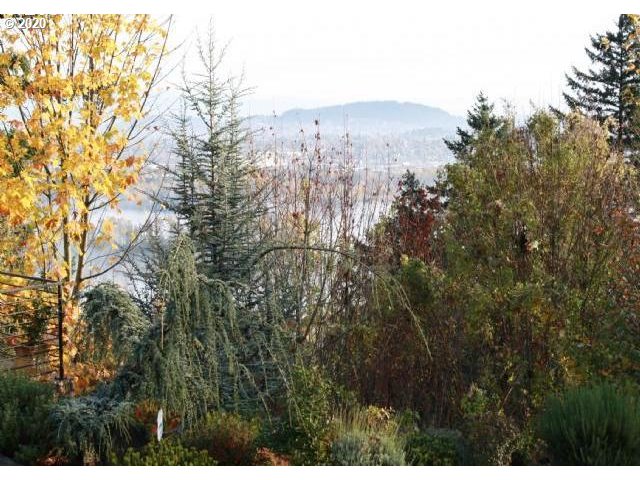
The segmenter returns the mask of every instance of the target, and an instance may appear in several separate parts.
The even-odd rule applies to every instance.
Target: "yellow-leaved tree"
[[[4,238],[3,247],[11,248],[13,255],[3,255],[4,268],[63,281],[69,320],[73,319],[79,292],[83,285],[114,267],[129,251],[130,245],[110,250],[111,261],[97,271],[87,266],[90,254],[96,247],[113,245],[113,227],[104,213],[118,208],[118,202],[138,180],[141,169],[147,158],[140,142],[141,130],[148,128],[147,121],[142,121],[150,107],[150,97],[159,79],[161,62],[166,53],[167,31],[170,20],[158,22],[148,15],[47,15],[30,29],[6,29],[0,31],[0,223],[14,234]]]

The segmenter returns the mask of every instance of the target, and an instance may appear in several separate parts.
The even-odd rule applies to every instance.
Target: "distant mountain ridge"
[[[251,123],[255,126],[261,126],[265,125],[278,127],[285,133],[291,133],[302,128],[307,129],[314,124],[315,120],[319,120],[321,132],[330,133],[340,133],[346,129],[353,134],[395,134],[420,129],[426,129],[447,132],[452,131],[456,127],[464,124],[464,119],[450,114],[442,109],[416,103],[391,101],[365,101],[307,109],[299,108],[288,110],[277,116],[255,116],[251,118]]]

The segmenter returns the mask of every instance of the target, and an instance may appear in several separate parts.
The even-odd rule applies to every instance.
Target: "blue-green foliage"
[[[91,464],[103,461],[118,447],[126,445],[130,437],[129,430],[134,423],[133,406],[130,402],[110,397],[110,392],[105,389],[83,397],[67,398],[56,404],[51,413],[51,421],[55,426],[56,442],[70,459],[77,459],[86,464]]]
[[[84,295],[83,315],[87,325],[87,332],[86,339],[89,343],[87,350],[92,352],[95,360],[104,360],[108,356],[113,356],[114,361],[121,362],[127,360],[130,356],[133,350],[140,342],[150,327],[150,321],[140,311],[129,294],[113,283],[104,283],[93,288]]]
[[[366,466],[385,465],[405,465],[404,441],[400,434],[402,418],[398,418],[392,410],[371,406],[365,408],[357,406],[341,412],[334,420],[334,426],[331,446],[330,465],[362,465]]]
[[[339,466],[400,466],[405,464],[405,454],[401,445],[395,437],[387,435],[359,430],[354,430],[341,435],[331,444],[331,464]]]

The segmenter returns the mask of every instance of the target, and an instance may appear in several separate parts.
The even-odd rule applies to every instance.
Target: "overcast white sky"
[[[464,114],[478,91],[483,90],[495,101],[508,100],[523,114],[530,110],[530,102],[540,105],[559,104],[565,75],[572,65],[586,66],[584,50],[590,34],[611,29],[625,2],[608,1],[597,9],[567,5],[563,2],[544,1],[533,6],[515,8],[507,3],[497,3],[489,7],[471,2],[450,2],[431,5],[401,0],[362,3],[342,1],[292,2],[252,2],[237,0],[216,3],[211,13],[199,10],[175,16],[174,39],[193,38],[196,27],[203,31],[212,15],[220,42],[230,41],[228,55],[229,67],[237,73],[244,69],[248,85],[256,89],[246,103],[247,112],[253,114],[279,112],[294,107],[309,107],[365,100],[392,100],[417,102],[442,108],[454,114]]]

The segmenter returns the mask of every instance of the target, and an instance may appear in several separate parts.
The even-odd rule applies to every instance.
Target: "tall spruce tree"
[[[639,113],[640,91],[640,44],[633,15],[621,14],[618,19],[616,31],[598,35],[591,36],[591,48],[584,49],[593,65],[586,73],[573,66],[573,74],[566,76],[570,93],[564,93],[564,98],[569,108],[580,111],[597,119],[601,122],[612,121],[610,142],[613,147],[629,155],[636,155],[640,142],[640,117]]]
[[[476,102],[470,111],[467,112],[467,123],[470,128],[469,130],[465,130],[458,127],[456,133],[458,138],[453,140],[444,140],[445,144],[458,160],[463,161],[472,153],[474,144],[481,132],[496,133],[502,128],[504,122],[499,116],[494,113],[494,106],[483,92],[480,92],[476,98]]]
[[[184,107],[180,115],[176,116],[172,133],[175,154],[178,160],[171,172],[174,180],[168,206],[178,215],[182,229],[187,231],[194,242],[201,270],[210,277],[226,281],[245,279],[258,245],[255,224],[261,212],[256,192],[252,191],[252,165],[243,149],[247,135],[238,112],[240,99],[245,92],[237,79],[222,77],[220,71],[224,51],[217,48],[212,28],[207,38],[199,44],[199,55],[203,71],[190,77],[184,76],[182,91]]]

